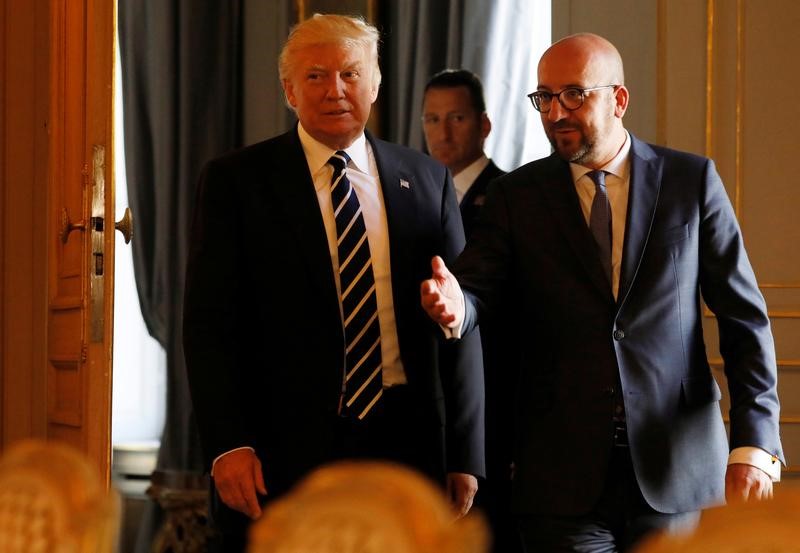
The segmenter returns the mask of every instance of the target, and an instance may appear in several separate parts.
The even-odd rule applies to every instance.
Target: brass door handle
[[[70,232],[77,229],[84,231],[86,227],[85,221],[80,221],[76,223],[71,222],[66,207],[62,207],[60,225],[59,235],[62,243],[66,245]]]
[[[133,220],[132,213],[129,207],[126,207],[123,216],[120,220],[115,223],[115,229],[121,232],[124,238],[126,244],[130,243],[133,236]]]
[[[105,302],[104,288],[105,270],[104,258],[105,254],[105,216],[106,212],[105,195],[105,147],[101,144],[93,146],[91,179],[86,182],[91,184],[91,201],[89,213],[81,221],[71,222],[67,208],[62,206],[58,228],[58,234],[62,244],[67,244],[70,233],[76,229],[89,233],[89,252],[91,257],[87,261],[89,292],[89,313],[90,327],[89,338],[91,342],[102,342],[104,338]],[[114,223],[114,227],[122,233],[126,244],[133,238],[133,220],[130,208],[126,208],[120,221]],[[84,172],[85,178],[90,175],[87,167]]]
[[[71,222],[68,212],[66,208],[62,208],[60,223],[59,235],[62,243],[66,244],[71,231],[76,230],[85,231],[86,227],[85,221]],[[133,218],[130,208],[126,207],[122,218],[115,223],[115,229],[120,231],[124,238],[126,244],[130,243],[133,236]]]

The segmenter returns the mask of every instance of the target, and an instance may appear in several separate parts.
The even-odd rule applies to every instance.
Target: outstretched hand
[[[432,260],[432,278],[421,282],[421,303],[423,308],[433,321],[448,328],[456,328],[460,326],[463,319],[463,306],[461,289],[455,277],[447,268],[441,257],[435,256]]]

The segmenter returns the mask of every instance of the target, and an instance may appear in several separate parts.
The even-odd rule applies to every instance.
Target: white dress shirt
[[[626,134],[626,140],[616,156],[600,169],[606,172],[605,181],[609,202],[611,207],[612,245],[611,257],[612,269],[612,289],[614,297],[617,298],[619,284],[624,236],[626,222],[630,180],[630,163],[629,156],[631,144],[630,137]],[[592,169],[570,162],[570,168],[584,217],[588,227],[590,219],[591,207],[594,199],[596,187],[594,181],[587,175]]]
[[[345,150],[351,159],[347,168],[347,174],[361,206],[370,249],[376,292],[381,341],[383,385],[387,387],[407,382],[400,356],[392,291],[388,224],[377,167],[371,147],[363,134]],[[326,232],[333,271],[336,276],[337,291],[341,293],[339,278],[339,266],[335,220],[331,197],[330,186],[333,168],[328,161],[335,151],[314,139],[299,125],[299,136],[313,180]]]
[[[483,154],[472,163],[457,174],[453,176],[453,180],[459,205],[477,178],[489,163],[489,159]]]

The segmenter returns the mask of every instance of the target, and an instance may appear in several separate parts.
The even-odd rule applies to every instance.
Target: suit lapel
[[[627,216],[618,295],[618,305],[622,305],[632,285],[650,234],[661,186],[663,158],[657,156],[651,148],[631,135],[632,144],[631,151],[631,168]]]
[[[390,155],[380,141],[374,139],[368,132],[367,137],[373,150],[379,175],[390,240],[390,251],[392,270],[392,278],[394,282],[397,270],[409,265],[404,263],[396,263],[398,256],[405,256],[403,252],[407,252],[409,244],[399,244],[406,233],[404,229],[415,228],[418,212],[415,208],[415,184],[411,174],[403,169],[403,160],[396,156]]]
[[[477,196],[486,193],[486,189],[489,179],[487,175],[491,165],[491,160],[490,164],[481,172],[467,191],[461,201],[460,207],[463,213],[465,207],[471,206]]]
[[[579,201],[568,165],[555,154],[550,156],[549,171],[542,187],[547,202],[556,224],[588,274],[589,278],[602,294],[613,301],[613,297],[609,283],[603,271],[594,241],[583,216]]]
[[[416,183],[411,173],[404,168],[404,159],[388,149],[387,145],[365,133],[372,148],[378,170],[388,229],[392,290],[397,335],[401,356],[404,360],[408,359],[405,340],[409,329],[414,322],[409,306],[418,304],[418,296],[411,298],[403,291],[408,289],[408,283],[415,282],[414,269],[414,261],[417,257],[417,249],[414,242],[412,229],[418,228],[419,213],[416,207]],[[413,380],[415,367],[413,363],[405,363],[404,368],[409,381]]]
[[[316,192],[296,128],[285,135],[284,149],[274,158],[280,161],[281,168],[272,186],[290,227],[289,232],[296,238],[296,250],[303,259],[308,269],[308,274],[314,289],[319,291],[320,297],[327,312],[333,313],[339,318],[339,303],[330,256],[329,246]],[[341,328],[338,322],[330,328]]]

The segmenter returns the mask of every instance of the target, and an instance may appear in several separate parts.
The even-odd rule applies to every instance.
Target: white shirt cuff
[[[214,472],[214,468],[218,460],[230,453],[240,450],[247,449],[254,452],[254,448],[249,446],[244,446],[236,448],[223,453],[215,458],[212,463],[211,472],[210,474],[213,478]]]
[[[728,464],[747,464],[753,466],[762,470],[768,474],[774,482],[779,482],[781,477],[781,463],[777,456],[768,453],[762,449],[755,447],[739,447],[733,449],[729,454]]]

